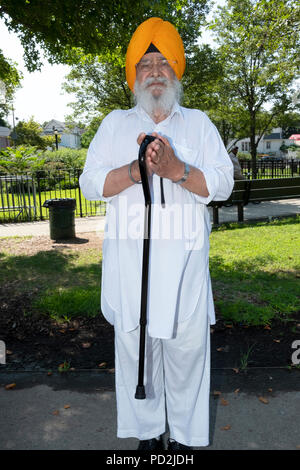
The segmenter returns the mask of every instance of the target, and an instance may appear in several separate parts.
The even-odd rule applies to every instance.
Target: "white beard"
[[[171,111],[173,106],[177,101],[179,104],[182,93],[182,89],[181,84],[176,77],[171,81],[165,78],[157,78],[151,77],[147,79],[143,84],[139,84],[136,79],[134,90],[134,95],[136,104],[138,104],[151,116],[157,113],[167,114],[168,115]],[[153,82],[158,82],[162,83],[166,85],[161,95],[157,96],[153,96],[151,91],[147,86]]]

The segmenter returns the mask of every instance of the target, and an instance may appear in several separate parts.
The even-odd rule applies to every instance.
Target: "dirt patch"
[[[15,255],[25,254],[26,255],[33,255],[41,251],[63,250],[67,249],[76,251],[90,249],[102,249],[102,245],[104,234],[103,232],[92,232],[90,233],[80,233],[80,236],[73,239],[52,241],[48,236],[25,237],[15,238],[12,237],[8,238],[0,238],[0,250]]]
[[[65,362],[68,367],[79,369],[93,369],[106,368],[110,369],[114,367],[114,329],[104,318],[101,312],[94,318],[81,318],[65,323],[59,323],[44,315],[23,315],[29,310],[36,291],[22,293],[18,292],[18,281],[13,281],[0,288],[0,340],[5,341],[7,352],[6,365],[0,365],[0,370],[57,370],[60,364]],[[217,313],[217,324],[211,327],[211,348],[212,368],[234,368],[237,373],[248,367],[286,367],[291,365],[291,357],[294,351],[292,347],[293,342],[300,339],[300,314],[294,315],[293,320],[285,323],[275,321],[271,327],[246,327],[242,325],[235,326],[227,325]],[[25,253],[31,255],[41,251],[101,249],[103,240],[98,233],[82,233],[77,239],[54,242],[45,236],[17,239],[1,239],[0,244],[1,249],[16,255]]]

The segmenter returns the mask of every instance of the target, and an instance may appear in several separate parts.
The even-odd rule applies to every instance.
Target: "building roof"
[[[3,137],[8,137],[10,135],[11,131],[9,128],[2,126],[0,126],[0,136]]]
[[[264,135],[264,140],[280,140],[281,138],[281,133],[277,132],[279,133],[273,133],[266,135]]]
[[[294,134],[290,136],[289,139],[290,140],[300,140],[300,134]]]

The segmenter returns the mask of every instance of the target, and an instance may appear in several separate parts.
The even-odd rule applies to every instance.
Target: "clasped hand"
[[[168,178],[174,181],[179,180],[182,176],[184,172],[184,163],[177,158],[167,138],[161,136],[154,132],[151,135],[157,138],[147,146],[145,154],[147,171],[150,176],[154,173],[161,177]],[[146,135],[145,133],[140,133],[137,140],[137,141],[140,146]]]

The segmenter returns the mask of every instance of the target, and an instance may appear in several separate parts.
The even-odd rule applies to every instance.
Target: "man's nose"
[[[159,76],[161,73],[161,68],[159,64],[157,63],[153,63],[152,66],[152,75],[155,76]]]

